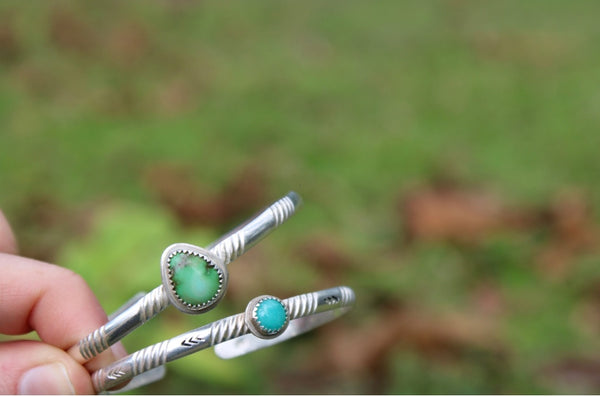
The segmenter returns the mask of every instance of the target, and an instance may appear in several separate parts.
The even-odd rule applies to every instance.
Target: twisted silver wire
[[[294,213],[295,209],[295,204],[292,198],[288,196],[285,196],[271,206],[269,208],[275,220],[275,227],[280,225]]]
[[[107,323],[84,338],[76,345],[69,349],[69,353],[79,362],[84,362],[99,354],[131,332],[136,328],[149,320],[165,309],[170,303],[168,293],[162,285],[153,290]],[[274,203],[255,217],[213,243],[206,249],[211,253],[221,259],[225,265],[237,258],[261,240],[274,229],[280,225],[292,215],[301,202],[300,197],[295,192],[291,192]]]
[[[211,346],[227,340],[235,338],[248,333],[249,330],[245,322],[245,318],[244,313],[240,313],[240,314],[228,317],[217,321],[211,324],[210,331],[210,342]]]
[[[209,247],[209,251],[217,256],[223,260],[224,264],[228,264],[235,259],[245,252],[245,240],[244,236],[240,233],[235,233],[226,239],[222,241],[213,247]]]
[[[133,354],[125,360],[119,361],[110,366],[97,371],[92,376],[92,382],[96,390],[109,390],[118,384],[120,384],[144,372],[157,367],[166,363],[168,350],[169,340],[148,347]]]
[[[139,319],[141,323],[145,323],[159,313],[168,307],[169,303],[169,299],[162,285],[157,287],[147,294],[139,301],[140,307],[139,311],[140,315]]]
[[[274,203],[260,214],[207,247],[210,252],[217,256],[226,264],[234,260],[257,243],[270,231],[279,226],[293,214],[301,202],[300,198],[295,192],[291,192]]]
[[[94,331],[79,342],[79,347],[80,353],[84,359],[88,360],[105,350],[109,347],[105,326],[103,326],[98,329]]]
[[[146,371],[195,352],[213,346],[220,347],[235,342],[241,342],[234,347],[240,354],[229,356],[231,357],[247,353],[286,340],[332,320],[349,309],[354,302],[354,293],[349,287],[336,287],[330,289],[299,295],[282,301],[287,306],[291,333],[285,332],[271,340],[260,339],[250,334],[250,329],[247,324],[249,320],[246,316],[252,311],[252,300],[245,312],[225,318],[141,350],[95,372],[92,376],[94,387],[97,392],[113,389],[119,387],[128,380]]]
[[[132,356],[132,360],[134,364],[132,370],[134,376],[151,369],[166,363],[167,359],[169,341],[167,340],[136,352]]]
[[[79,342],[78,346],[79,352],[84,359],[88,360],[101,353],[125,335],[123,330],[130,328],[132,329],[146,322],[166,308],[170,303],[162,285],[157,287],[136,302],[135,305],[124,311],[118,315],[111,321],[94,331]]]
[[[284,300],[284,303],[287,305],[289,314],[290,320],[309,315],[315,313],[317,309],[318,303],[318,297],[317,293],[309,293],[300,295]]]
[[[347,306],[352,304],[355,302],[356,298],[354,291],[350,288],[345,286],[340,286],[342,287],[339,287],[341,298],[340,306]]]

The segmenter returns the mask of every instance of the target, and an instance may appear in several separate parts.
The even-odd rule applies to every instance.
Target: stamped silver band
[[[245,312],[225,318],[138,351],[93,373],[92,380],[96,392],[100,392],[119,389],[128,381],[138,375],[169,362],[215,345],[219,351],[219,355],[224,358],[236,357],[278,343],[305,332],[334,319],[351,309],[356,296],[350,287],[341,286],[300,295],[283,300],[270,296],[263,296],[250,302]],[[277,332],[273,339],[265,339],[261,333],[255,333],[249,323],[257,320]],[[254,310],[257,306],[260,310]]]
[[[158,314],[171,304],[186,313],[200,313],[210,310],[216,305],[226,292],[228,276],[226,265],[244,253],[290,217],[301,204],[301,197],[293,191],[285,196],[248,221],[213,243],[205,249],[190,244],[178,243],[168,247],[163,253],[161,260],[161,272],[163,283],[126,308],[104,325],[91,333],[69,349],[68,353],[80,363],[88,361]],[[178,269],[174,261],[192,263],[197,266],[205,266],[207,283],[218,279],[218,285],[214,285],[214,293],[205,300],[192,301],[181,298],[183,287],[178,292],[176,284],[172,279],[173,275]],[[190,290],[197,294],[197,290],[186,288],[186,292]],[[186,256],[180,258],[175,255]]]

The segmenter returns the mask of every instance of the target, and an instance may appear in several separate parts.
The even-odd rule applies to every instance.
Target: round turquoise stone
[[[285,308],[281,302],[272,298],[267,298],[259,303],[256,309],[255,315],[257,321],[260,325],[263,328],[268,332],[274,333],[280,331],[286,323],[287,317]]]
[[[172,257],[169,262],[169,267],[171,271],[171,278],[175,291],[181,300],[187,304],[198,305],[202,305],[208,303],[217,293],[220,287],[220,280],[219,273],[215,267],[210,265],[206,260],[201,257],[196,255],[179,252]]]

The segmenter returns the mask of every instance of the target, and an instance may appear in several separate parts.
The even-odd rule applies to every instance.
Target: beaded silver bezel
[[[222,298],[225,294],[228,283],[228,273],[227,269],[221,260],[207,250],[200,247],[184,243],[176,243],[166,248],[161,257],[161,270],[162,284],[168,297],[170,302],[179,310],[188,314],[199,314],[211,310]],[[216,269],[219,275],[219,288],[215,294],[208,302],[201,304],[192,304],[185,301],[177,294],[172,278],[172,272],[169,265],[172,257],[179,253],[183,253],[197,256],[205,260],[208,264]]]
[[[251,300],[248,304],[245,311],[245,322],[252,334],[262,339],[272,339],[282,334],[287,328],[289,324],[290,318],[289,308],[287,306],[281,299],[271,295],[262,295]],[[279,330],[272,331],[264,327],[257,318],[257,309],[262,302],[269,299],[277,300],[284,308],[286,316],[285,322]]]

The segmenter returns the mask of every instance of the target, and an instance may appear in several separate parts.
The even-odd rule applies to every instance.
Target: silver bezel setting
[[[166,248],[161,257],[161,270],[162,284],[168,297],[170,302],[179,310],[185,313],[192,314],[199,314],[211,310],[222,298],[227,290],[228,280],[228,272],[221,260],[207,250],[200,247],[184,243],[176,243]],[[174,284],[172,280],[172,272],[169,265],[172,257],[179,253],[183,253],[200,257],[216,269],[219,275],[219,287],[216,293],[208,302],[201,304],[193,304],[185,302],[176,292]]]
[[[245,311],[245,322],[252,334],[262,339],[272,339],[282,334],[288,327],[290,320],[289,308],[287,306],[281,299],[271,295],[262,295],[251,300],[248,304]],[[270,331],[261,324],[257,317],[257,308],[262,302],[269,299],[273,299],[281,303],[285,310],[286,318],[282,327],[276,331]]]

